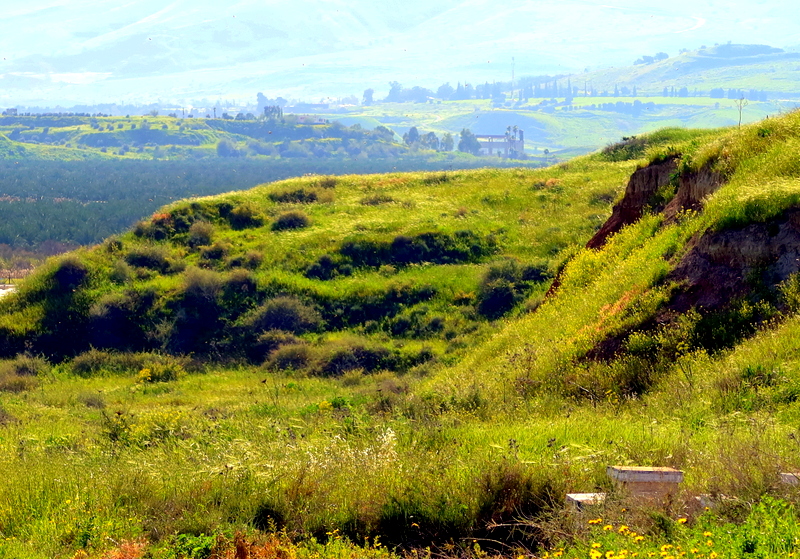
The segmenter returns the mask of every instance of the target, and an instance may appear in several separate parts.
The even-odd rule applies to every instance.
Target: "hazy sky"
[[[716,43],[762,43],[784,48],[800,44],[800,12],[793,1],[713,1],[567,0],[535,1],[511,0],[403,0],[318,0],[222,2],[218,0],[176,0],[166,5],[162,0],[32,0],[5,7],[0,27],[0,104],[37,102],[105,102],[249,95],[259,90],[272,95],[303,97],[358,94],[368,86],[382,91],[390,80],[433,87],[443,82],[508,80],[514,56],[517,75],[578,72],[586,68],[626,65],[642,55],[663,51],[669,54]]]

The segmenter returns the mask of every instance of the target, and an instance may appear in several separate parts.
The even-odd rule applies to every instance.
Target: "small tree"
[[[746,99],[743,94],[740,98],[734,101],[734,104],[738,110],[739,114],[739,118],[738,127],[741,128],[742,118],[743,109],[749,104],[747,99]]]
[[[407,133],[403,135],[403,139],[406,144],[410,146],[420,141],[420,135],[416,127],[412,126]]]
[[[458,150],[462,152],[478,155],[481,147],[480,143],[471,131],[465,128],[461,131],[458,146]]]
[[[369,88],[364,91],[363,96],[362,104],[365,106],[369,106],[373,105],[374,100],[373,99],[374,93],[374,89]]]
[[[452,135],[448,132],[443,135],[441,140],[440,147],[441,151],[445,151],[448,152],[453,151],[454,145],[454,140]]]

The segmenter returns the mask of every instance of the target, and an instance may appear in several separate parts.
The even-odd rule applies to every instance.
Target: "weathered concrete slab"
[[[577,510],[582,510],[588,507],[601,505],[605,502],[606,494],[604,493],[571,493],[566,495],[566,504]]]
[[[792,472],[788,473],[779,473],[781,482],[787,484],[792,485],[796,485],[800,484],[800,472]]]

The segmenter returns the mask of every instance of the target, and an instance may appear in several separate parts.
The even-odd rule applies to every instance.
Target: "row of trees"
[[[639,95],[637,86],[615,85],[613,91],[608,89],[597,89],[588,82],[583,83],[581,87],[572,84],[569,78],[564,81],[557,78],[521,78],[514,88],[510,82],[496,82],[475,86],[468,83],[458,83],[456,87],[451,86],[449,82],[441,85],[436,91],[418,86],[406,88],[397,81],[390,82],[390,90],[383,102],[405,103],[409,102],[420,103],[432,101],[482,99],[490,99],[502,102],[506,100],[510,92],[517,94],[519,100],[563,98],[569,103],[576,97],[635,97]],[[764,91],[732,89],[727,90],[716,88],[711,90],[710,97],[719,98],[739,99],[743,96],[752,101],[767,101],[767,95]],[[706,97],[706,92],[695,89],[691,91],[686,87],[665,86],[662,91],[662,97]],[[374,104],[374,89],[366,89],[361,102],[366,106]],[[654,61],[662,60],[668,56],[664,53],[659,53],[654,57],[642,57],[648,60],[639,63],[649,63],[650,58]]]
[[[448,152],[453,150],[454,146],[454,137],[449,133],[445,133],[440,140],[434,132],[424,133],[421,134],[416,127],[411,127],[407,133],[403,135],[403,141],[408,147]]]

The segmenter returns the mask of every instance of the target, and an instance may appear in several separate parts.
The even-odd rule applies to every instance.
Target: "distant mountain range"
[[[310,99],[361,93],[367,86],[382,92],[390,80],[436,88],[441,82],[510,80],[513,57],[515,75],[574,74],[589,69],[629,65],[639,57],[663,51],[675,57],[679,51],[717,43],[765,43],[782,46],[796,44],[800,15],[790,2],[738,2],[673,0],[669,5],[623,0],[610,4],[589,0],[534,1],[442,0],[433,1],[303,0],[289,2],[247,0],[227,4],[209,0],[176,0],[167,4],[154,0],[135,0],[123,3],[112,0],[33,0],[5,8],[0,23],[0,104],[103,102],[145,102],[157,99],[250,97],[260,90],[269,95]]]

